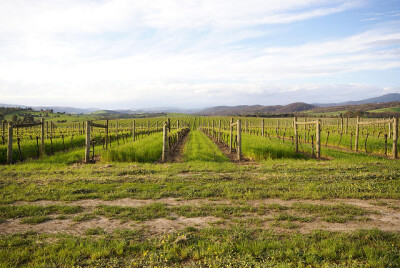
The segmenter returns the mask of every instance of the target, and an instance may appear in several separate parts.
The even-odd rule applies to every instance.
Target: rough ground
[[[179,142],[171,153],[169,161],[175,163],[182,163],[183,161],[182,154],[183,156],[183,150],[188,139],[188,137],[189,131],[183,138],[183,139],[179,141]]]
[[[266,199],[245,201],[244,205],[255,206],[276,204],[289,207],[295,203],[328,205],[343,204],[351,205],[367,210],[367,215],[361,220],[352,220],[345,223],[329,223],[318,218],[308,222],[292,222],[297,226],[289,229],[273,225],[275,217],[279,212],[271,212],[265,215],[258,215],[254,213],[248,213],[244,217],[224,219],[212,216],[188,218],[176,215],[171,215],[166,218],[159,218],[141,222],[112,219],[97,215],[94,219],[78,222],[74,221],[70,218],[62,219],[56,219],[56,215],[51,215],[53,219],[36,225],[22,224],[19,219],[9,219],[0,224],[0,234],[7,234],[34,231],[41,233],[64,233],[78,235],[83,235],[87,229],[99,227],[110,233],[117,229],[129,229],[142,230],[150,235],[179,231],[187,227],[205,228],[214,225],[226,226],[240,224],[237,222],[256,219],[261,221],[256,227],[270,229],[277,232],[309,233],[317,229],[333,231],[349,232],[361,229],[367,229],[378,228],[384,231],[400,232],[400,200],[383,199],[375,200],[342,199],[324,200],[295,200]],[[151,200],[142,200],[125,198],[116,200],[108,201],[95,199],[70,202],[52,201],[17,202],[12,205],[32,204],[45,206],[58,204],[77,205],[84,207],[84,213],[88,213],[100,205],[131,207],[137,207],[157,203],[161,203],[171,206],[194,205],[192,206],[209,205],[238,205],[238,202],[227,200],[211,200],[205,199],[185,200],[170,198]],[[295,215],[290,208],[285,212]],[[73,217],[80,214],[74,214]]]

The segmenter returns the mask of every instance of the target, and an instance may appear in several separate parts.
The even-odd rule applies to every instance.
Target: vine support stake
[[[356,130],[355,145],[355,150],[357,153],[358,149],[359,133],[359,127],[360,129],[359,121],[359,117],[357,117],[356,124]]]
[[[89,163],[90,161],[90,127],[91,129],[90,124],[91,123],[90,121],[86,121],[86,135],[85,152],[85,163]]]
[[[397,159],[398,157],[397,142],[398,144],[398,125],[399,119],[395,117],[394,119],[393,117],[393,145],[392,149],[393,159]]]
[[[41,143],[40,152],[41,156],[44,156],[45,152],[44,147],[45,129],[45,119],[43,118],[41,118]]]
[[[132,140],[135,141],[136,140],[135,131],[136,127],[135,120],[133,120],[132,131]],[[158,124],[157,127],[158,129]]]
[[[297,126],[296,121],[297,123],[297,117],[294,117],[293,128],[294,126],[294,138],[295,152],[298,153],[298,139]]]
[[[233,118],[231,118],[230,125],[230,153],[232,153],[233,139],[233,125],[232,127],[233,122]]]
[[[109,134],[109,122],[110,121],[106,120],[106,127],[105,132],[106,130],[105,141],[105,150],[108,150],[109,136],[108,138]]]
[[[166,162],[168,157],[168,124],[166,121],[163,126],[163,141],[162,158],[162,162]]]
[[[8,123],[8,139],[7,156],[7,164],[11,164],[12,162],[12,152],[13,134],[13,127],[12,123]]]
[[[237,156],[239,161],[243,160],[242,159],[241,141],[241,121],[239,118],[237,121]]]
[[[321,154],[321,140],[320,136],[321,132],[321,119],[317,119],[316,124],[316,154],[317,158],[320,158]]]

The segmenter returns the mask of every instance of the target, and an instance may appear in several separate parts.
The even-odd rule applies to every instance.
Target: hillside
[[[380,96],[372,98],[364,99],[356,101],[349,101],[338,103],[315,103],[314,105],[322,107],[342,106],[353,105],[359,105],[373,103],[381,103],[396,102],[400,102],[400,94],[398,93],[389,93],[391,94],[387,94]]]
[[[199,112],[199,114],[204,115],[261,115],[266,114],[264,115],[271,114],[288,114],[305,111],[310,109],[315,108],[315,106],[307,103],[298,102],[294,103],[282,106],[282,105],[269,106],[255,105],[250,106],[246,105],[236,106],[219,106],[205,109]]]

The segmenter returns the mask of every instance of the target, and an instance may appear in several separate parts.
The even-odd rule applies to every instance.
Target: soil
[[[175,147],[171,153],[170,156],[169,161],[175,163],[182,163],[183,161],[183,156],[182,158],[183,152],[183,150],[188,139],[188,132],[179,142]]]
[[[315,230],[325,230],[332,231],[349,232],[361,229],[368,229],[377,228],[384,231],[396,232],[400,232],[400,200],[387,199],[371,200],[345,199],[319,200],[310,200],[296,199],[292,200],[270,199],[257,200],[245,201],[246,205],[256,206],[272,204],[277,204],[290,207],[293,203],[320,204],[324,205],[345,204],[351,205],[368,210],[367,220],[355,220],[344,223],[333,223],[325,222],[320,219],[315,219],[309,222],[294,222],[298,227],[289,230],[281,227],[272,226],[274,216],[279,213],[272,211],[266,215],[248,214],[240,219],[244,220],[247,218],[258,218],[263,220],[261,228],[270,229],[276,232],[286,232],[309,233]],[[19,219],[9,219],[0,224],[0,234],[8,234],[25,232],[30,230],[40,233],[63,233],[77,235],[83,235],[88,228],[100,227],[107,232],[111,232],[117,229],[142,229],[147,230],[149,234],[155,234],[175,232],[190,226],[198,228],[203,228],[220,221],[224,224],[236,224],[229,219],[223,219],[211,216],[203,217],[187,218],[179,216],[166,218],[160,218],[143,222],[127,221],[123,221],[116,219],[110,219],[99,216],[97,218],[81,222],[76,222],[71,219],[66,219],[62,220],[56,219],[47,221],[36,225],[22,224]],[[170,206],[190,205],[199,206],[205,204],[218,204],[235,205],[237,202],[229,200],[217,200],[201,199],[187,200],[171,198],[152,200],[142,200],[127,198],[109,201],[95,199],[74,201],[74,202],[51,201],[17,202],[12,205],[30,204],[45,205],[61,204],[74,205],[79,205],[85,208],[86,212],[93,209],[99,205],[124,206],[135,207],[152,204],[156,202],[166,204]],[[285,211],[294,215],[297,214],[289,209]],[[50,215],[55,218],[58,215]]]

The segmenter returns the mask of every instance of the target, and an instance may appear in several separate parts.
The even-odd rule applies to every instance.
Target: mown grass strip
[[[275,234],[261,229],[244,227],[232,228],[207,228],[199,230],[192,227],[182,232],[163,235],[144,236],[144,232],[137,230],[121,230],[106,235],[103,229],[92,229],[87,232],[87,237],[80,237],[68,235],[39,235],[35,233],[15,234],[0,237],[0,266],[5,267],[38,266],[43,267],[64,266],[68,267],[77,266],[125,267],[184,266],[227,267],[302,267],[306,266],[315,267],[398,267],[400,260],[400,234],[383,232],[378,230],[365,230],[348,233],[342,233],[322,231],[316,231],[310,234]],[[285,228],[295,228],[292,223]],[[95,234],[97,239],[92,239]]]
[[[218,162],[229,162],[229,160],[219,149],[205,134],[200,131],[196,130],[192,130],[189,134],[187,142],[185,145],[183,153],[183,158],[185,162],[197,161]]]

